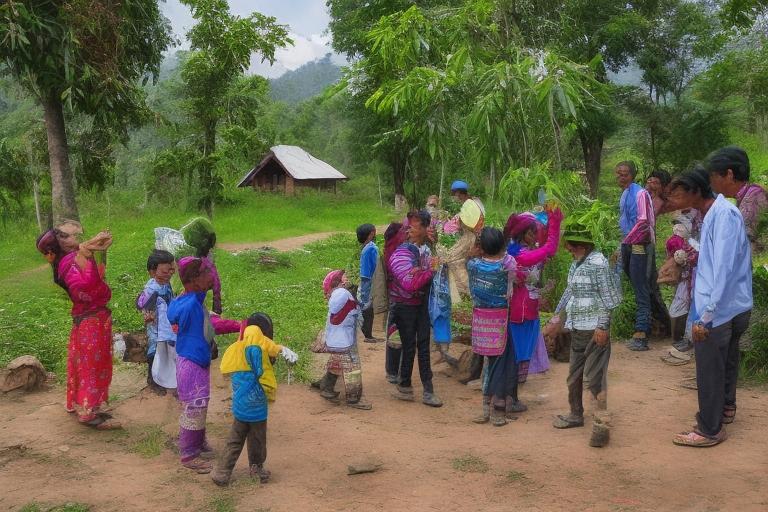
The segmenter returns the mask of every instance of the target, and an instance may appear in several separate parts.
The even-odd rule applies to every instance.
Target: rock
[[[46,382],[48,375],[45,369],[38,359],[30,355],[25,355],[12,360],[0,373],[0,391],[7,393],[12,390],[21,389],[25,391],[33,391],[41,388]]]
[[[604,447],[609,443],[610,431],[609,416],[597,415],[597,413],[593,419],[592,432],[589,444],[592,447]]]
[[[142,332],[138,332],[134,333],[122,333],[122,337],[125,343],[125,352],[123,358],[123,362],[145,363],[147,362],[146,353],[148,345],[148,340],[146,334]]]
[[[70,449],[70,447],[66,445],[62,445],[58,447],[57,448],[60,452],[65,453],[69,451]]]
[[[352,475],[376,472],[384,465],[381,461],[374,459],[364,459],[366,460],[358,461],[348,465],[348,475]]]

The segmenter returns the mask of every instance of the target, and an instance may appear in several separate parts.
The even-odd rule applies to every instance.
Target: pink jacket
[[[525,282],[529,274],[533,269],[529,268],[543,263],[557,252],[559,243],[561,219],[556,217],[551,217],[548,226],[546,243],[540,248],[531,250],[524,249],[514,257],[517,263],[517,277],[510,300],[509,315],[509,321],[513,323],[522,323],[529,320],[535,320],[539,318],[539,299],[531,296]]]

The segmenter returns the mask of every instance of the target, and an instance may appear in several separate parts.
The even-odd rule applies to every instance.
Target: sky
[[[276,51],[276,64],[270,67],[268,63],[261,63],[258,56],[253,57],[250,72],[271,78],[278,77],[288,70],[293,70],[308,62],[322,57],[332,51],[330,47],[330,36],[325,33],[329,22],[325,0],[229,0],[230,10],[233,14],[244,16],[256,11],[269,16],[274,16],[278,22],[289,26],[290,37],[294,40],[294,46]],[[177,0],[166,0],[161,6],[163,13],[170,21],[174,32],[181,43],[181,49],[189,47],[184,35],[194,22],[189,9]],[[345,63],[344,58],[337,55],[332,59],[339,64]]]

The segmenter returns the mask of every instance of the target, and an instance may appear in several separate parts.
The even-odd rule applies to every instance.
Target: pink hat
[[[520,214],[512,214],[509,218],[504,229],[504,234],[505,238],[510,239],[514,238],[537,224],[536,217],[531,213],[525,212]]]
[[[322,285],[324,294],[327,298],[335,287],[337,287],[344,273],[344,270],[335,270],[328,273],[324,279]]]
[[[207,258],[199,258],[190,256],[186,256],[178,260],[177,264],[180,277],[184,275],[187,267],[192,263],[196,261],[201,261],[199,271],[201,274],[205,271],[211,269],[211,264]]]

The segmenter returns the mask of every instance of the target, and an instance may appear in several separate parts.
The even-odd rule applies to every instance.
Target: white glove
[[[287,347],[283,347],[280,353],[280,354],[288,363],[293,364],[297,362],[298,360],[298,355]]]

